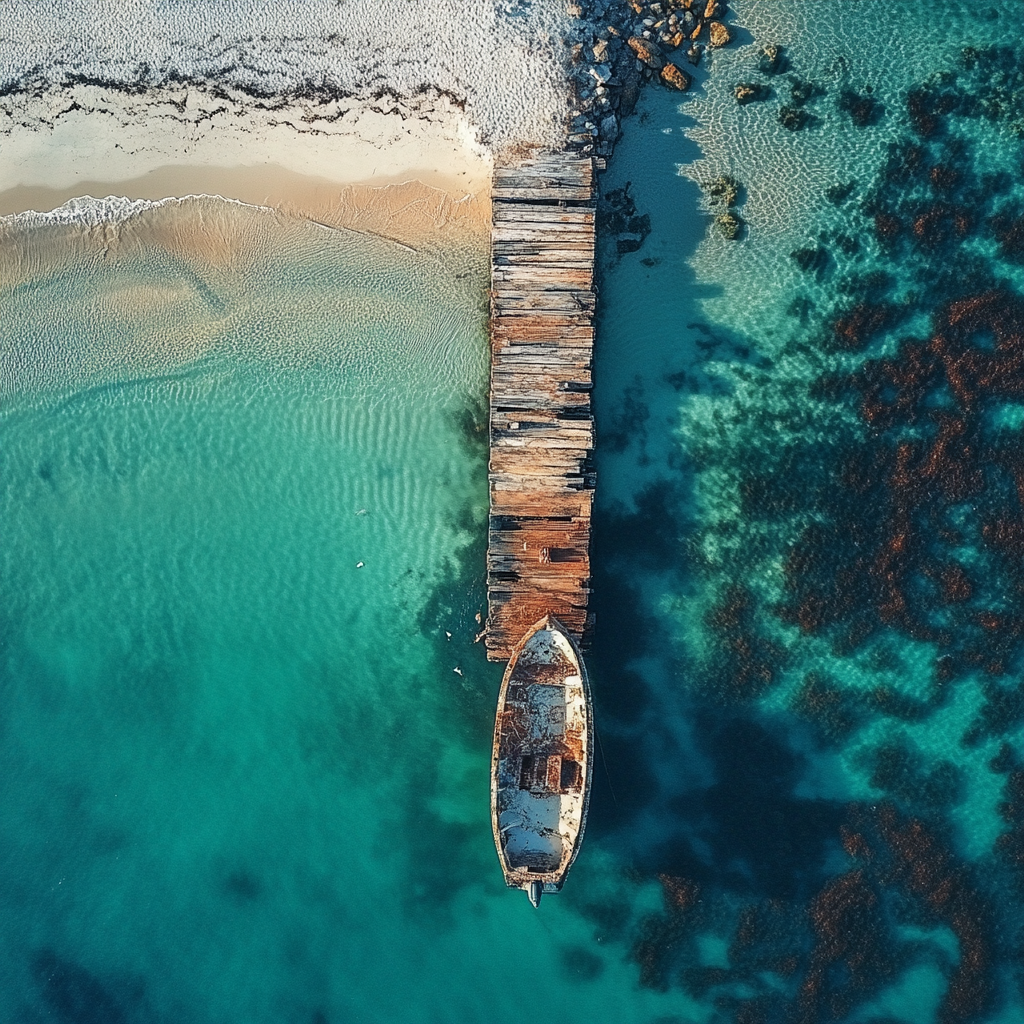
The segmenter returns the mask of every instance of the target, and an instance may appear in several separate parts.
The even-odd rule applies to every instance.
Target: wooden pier
[[[579,642],[586,642],[590,585],[590,517],[595,475],[592,464],[594,430],[591,403],[591,376],[594,327],[595,167],[592,158],[556,152],[495,169],[492,190],[492,258],[488,585],[487,655],[490,660],[506,660],[532,624],[551,612]]]

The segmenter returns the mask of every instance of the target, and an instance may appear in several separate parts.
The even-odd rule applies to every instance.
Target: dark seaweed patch
[[[936,643],[962,669],[975,666],[993,675],[1003,674],[1017,656],[1024,633],[1022,612],[1006,613],[1007,594],[1024,600],[1024,578],[1014,556],[1018,543],[1011,524],[1020,515],[1018,481],[1024,482],[1024,469],[1016,450],[986,435],[984,412],[992,402],[1024,396],[1024,302],[1006,291],[993,291],[950,304],[938,318],[930,340],[904,339],[895,358],[869,360],[846,381],[821,382],[824,390],[855,395],[873,441],[836,466],[829,517],[807,528],[788,556],[785,573],[790,596],[778,611],[784,619],[812,633],[845,625],[846,642],[860,642],[884,627]],[[889,308],[857,306],[833,325],[834,334],[848,348],[861,348],[892,321]],[[952,524],[958,508],[968,501],[981,512],[974,540],[989,557],[985,576],[970,575],[952,553],[964,540]]]
[[[792,704],[793,709],[800,717],[813,724],[820,742],[827,746],[839,745],[866,720],[866,710],[855,694],[818,673],[809,673],[794,697]]]
[[[596,981],[604,971],[604,962],[602,958],[584,947],[574,946],[562,947],[560,954],[560,959],[563,976],[569,981],[578,982]]]
[[[862,128],[879,124],[885,112],[884,106],[873,97],[871,87],[867,87],[864,92],[860,93],[851,89],[845,89],[840,92],[837,103],[838,109],[848,115],[855,125]]]
[[[837,206],[841,205],[847,199],[852,195],[857,186],[856,180],[834,185],[829,187],[826,191],[826,197],[830,203]]]
[[[79,965],[58,956],[53,950],[45,949],[34,955],[31,962],[32,974],[45,1003],[59,1024],[120,1024],[128,1020],[128,1014],[120,1001],[99,979]]]
[[[737,700],[748,700],[761,694],[773,685],[778,675],[784,654],[782,647],[762,630],[758,621],[757,606],[749,589],[739,584],[733,584],[725,588],[720,599],[706,615],[705,621],[714,643],[712,663],[707,674],[707,683],[717,694],[730,694]]]

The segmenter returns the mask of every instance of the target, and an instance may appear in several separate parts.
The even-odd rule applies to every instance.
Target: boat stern
[[[551,875],[546,878],[519,874],[518,877],[506,875],[506,882],[509,888],[520,889],[526,893],[532,905],[538,908],[543,894],[555,894],[561,891],[563,879],[552,879]]]
[[[535,908],[539,908],[540,903],[543,891],[543,884],[538,880],[530,881],[527,891],[529,900]]]

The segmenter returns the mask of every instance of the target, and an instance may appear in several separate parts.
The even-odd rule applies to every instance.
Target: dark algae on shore
[[[595,522],[597,640],[592,660],[597,712],[609,774],[592,811],[591,834],[628,856],[636,877],[660,883],[660,904],[621,928],[642,987],[687,993],[716,1022],[1006,1022],[1021,1019],[1024,978],[1024,442],[1024,49],[1017,38],[1024,8],[1010,2],[967,13],[952,3],[912,5],[863,52],[856,21],[867,5],[737,4],[735,33],[746,49],[718,57],[686,106],[644,97],[607,174],[606,189],[630,178],[632,203],[652,216],[642,255],[609,251],[602,288],[596,394],[598,421],[614,440],[597,455],[601,482]],[[694,228],[675,209],[703,188],[706,219]],[[719,221],[742,194],[744,231],[733,236]]]

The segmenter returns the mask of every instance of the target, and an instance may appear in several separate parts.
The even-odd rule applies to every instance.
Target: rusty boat
[[[585,828],[592,772],[594,732],[590,687],[583,659],[573,638],[553,616],[547,615],[533,626],[514,649],[505,672],[499,696],[492,751],[491,816],[494,839],[507,886],[525,890],[536,908],[543,893],[558,893],[579,850]]]

